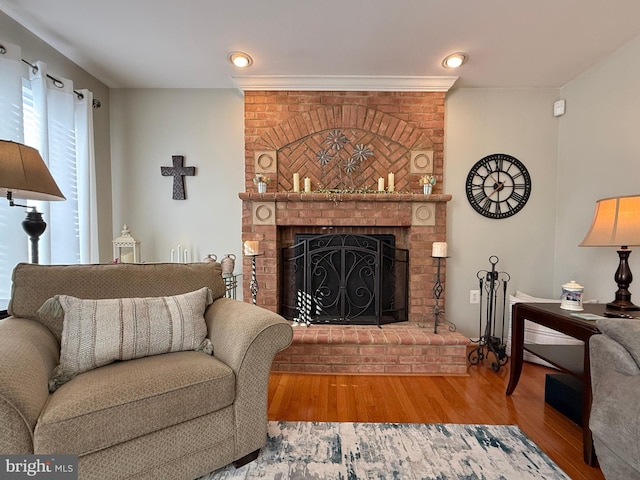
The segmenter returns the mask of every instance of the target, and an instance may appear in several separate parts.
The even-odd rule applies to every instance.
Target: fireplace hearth
[[[395,248],[395,237],[391,235],[321,234],[297,234],[293,246],[283,248],[281,252],[281,314],[287,318],[319,324],[348,325],[378,325],[408,321],[408,250]]]

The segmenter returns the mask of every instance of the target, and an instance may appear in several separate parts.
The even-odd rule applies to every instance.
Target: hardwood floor
[[[298,421],[335,421],[418,423],[451,423],[516,424],[574,480],[604,480],[600,469],[588,466],[582,460],[582,429],[544,402],[544,388],[545,374],[556,371],[526,362],[518,387],[511,397],[505,395],[508,378],[508,366],[495,373],[488,364],[469,367],[469,376],[447,377],[425,376],[309,375],[301,374],[271,373],[269,387],[269,420]]]

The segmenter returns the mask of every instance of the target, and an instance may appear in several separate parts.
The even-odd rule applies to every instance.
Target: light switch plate
[[[555,102],[554,101],[553,110],[553,114],[556,118],[565,114],[565,100],[563,99],[564,100],[559,100]]]

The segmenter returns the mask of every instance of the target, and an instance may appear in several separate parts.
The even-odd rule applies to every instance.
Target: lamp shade
[[[12,198],[35,200],[53,201],[65,199],[37,150],[19,143],[0,139],[0,193],[5,196],[10,192]]]
[[[602,199],[597,201],[595,213],[591,227],[580,246],[604,246],[615,247],[640,245],[640,195],[625,196]]]

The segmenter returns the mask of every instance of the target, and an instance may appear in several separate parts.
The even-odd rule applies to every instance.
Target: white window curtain
[[[0,138],[24,143],[22,96],[22,83],[23,71],[21,57],[21,50],[19,46],[0,41],[3,48],[4,53],[0,55]],[[9,207],[8,201],[0,198],[0,262],[0,304],[5,307],[10,297],[11,285],[11,273],[14,265],[22,261],[28,261],[29,251],[21,223],[25,216],[24,210],[16,207]]]
[[[15,86],[21,91],[18,106],[19,113],[2,118],[2,123],[9,122],[5,130],[0,128],[0,138],[19,141],[38,149],[67,200],[59,202],[38,202],[34,205],[41,211],[48,226],[39,243],[40,264],[98,263],[96,188],[92,109],[93,97],[89,90],[74,91],[73,81],[53,75],[57,80],[52,80],[48,75],[46,63],[39,61],[33,63],[34,68],[22,63],[19,47],[11,46],[17,48],[17,57],[7,58],[6,54],[0,56],[0,100],[6,92],[12,92],[11,102],[15,102]],[[28,240],[21,227],[24,210],[16,207],[10,208],[3,204],[0,216],[4,232],[12,238],[9,250],[1,252],[0,269],[0,299],[10,290],[10,273],[17,262],[28,261]],[[6,210],[18,210],[10,213],[12,218],[4,219],[2,215]],[[8,52],[8,43],[0,42]],[[10,137],[9,131],[20,131]],[[3,102],[1,112],[7,112]]]

